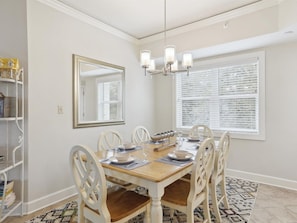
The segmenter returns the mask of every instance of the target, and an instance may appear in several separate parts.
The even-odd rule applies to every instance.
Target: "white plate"
[[[185,157],[186,158],[180,158],[176,157],[175,153],[173,152],[169,153],[168,152],[168,157],[175,160],[184,161],[190,160],[194,155],[192,153],[188,153]]]
[[[133,147],[125,147],[122,149],[127,150],[132,150],[136,148],[136,145],[131,146]]]
[[[132,150],[136,149],[136,145],[132,145],[134,146],[128,147],[120,146],[119,149],[124,150]]]
[[[135,158],[133,157],[129,157],[128,160],[122,161],[117,160],[115,157],[111,157],[110,160],[110,162],[114,164],[118,164],[122,165],[129,164],[133,162],[134,162]]]
[[[200,140],[198,138],[194,138],[188,137],[188,141],[193,142],[199,142]]]

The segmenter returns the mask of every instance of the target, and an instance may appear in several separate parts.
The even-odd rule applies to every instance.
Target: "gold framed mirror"
[[[125,102],[124,92],[125,82],[125,68],[120,66],[89,58],[73,54],[73,128],[80,128],[101,126],[125,124],[124,114]]]

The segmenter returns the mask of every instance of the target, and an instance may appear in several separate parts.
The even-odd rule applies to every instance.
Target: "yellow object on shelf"
[[[20,81],[22,81],[22,77],[20,75],[18,78],[19,66],[19,60],[16,58],[0,58],[0,78],[5,78],[12,79]]]
[[[17,69],[15,70],[19,69],[19,60],[16,58],[0,58],[0,68],[3,69]]]

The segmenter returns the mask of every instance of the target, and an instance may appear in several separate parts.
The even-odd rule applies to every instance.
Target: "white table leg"
[[[152,187],[149,187],[149,194],[152,200],[151,201],[151,219],[150,219],[152,223],[162,223],[163,221],[163,212],[161,202],[161,197],[163,196],[164,192],[164,188],[155,187],[154,188],[152,184]]]

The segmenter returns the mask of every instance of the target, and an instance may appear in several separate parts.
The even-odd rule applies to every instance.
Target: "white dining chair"
[[[201,125],[200,124],[192,126],[191,131],[190,129],[189,137],[193,137],[197,138],[198,136],[198,139],[204,139],[210,137],[208,138],[213,138],[213,136],[214,136],[212,131],[208,126],[204,125]]]
[[[194,223],[194,209],[201,205],[202,207],[204,218],[204,222],[210,223],[211,219],[209,205],[209,180],[213,169],[214,157],[215,144],[213,138],[206,138],[202,143],[195,157],[193,164],[191,176],[190,181],[187,181],[180,179],[171,184],[165,188],[165,192],[161,200],[162,204],[170,208],[170,215],[173,219],[174,209],[181,211],[187,215],[187,223]]]
[[[196,140],[199,139],[199,141],[202,141],[208,138],[214,138],[213,132],[212,131],[208,126],[204,125],[198,125],[200,124],[192,126],[192,127],[189,133],[189,139],[192,138]],[[189,173],[182,177],[183,180],[190,180],[191,174],[192,173]]]
[[[99,137],[97,145],[98,145],[97,148],[98,151],[114,149],[116,148],[123,143],[123,138],[120,134],[120,133],[114,130],[110,130],[108,131],[102,132]]]
[[[229,205],[226,191],[225,172],[229,152],[230,144],[230,136],[229,132],[225,131],[222,135],[219,141],[218,147],[215,151],[215,155],[214,168],[210,181],[211,198],[213,205],[212,204],[215,217],[217,222],[222,222],[222,221],[219,210],[219,206],[222,201],[223,201],[224,207],[228,209],[229,209]],[[217,188],[219,188],[221,193],[220,192],[221,195],[219,199],[217,193]]]
[[[151,140],[150,134],[148,130],[143,126],[136,126],[133,131],[132,133],[131,140],[134,143],[138,145],[143,142],[147,142]]]
[[[105,176],[103,168],[92,150],[85,146],[77,145],[71,149],[70,156],[70,165],[75,186],[78,193],[78,222],[83,223],[88,221],[92,222],[111,223],[109,222],[118,223],[124,223],[142,213],[145,213],[145,218],[147,222],[150,208],[150,197],[144,196],[132,191],[128,191],[122,188],[118,187],[107,188]]]
[[[118,132],[114,130],[107,130],[109,131],[102,132],[99,137],[97,146],[98,144],[97,150],[100,151],[116,149],[118,149],[119,146],[123,144],[123,139],[119,132]],[[114,177],[108,176],[106,176],[107,180],[112,183],[115,184],[116,184],[126,189],[132,189],[136,187],[137,186],[129,182],[124,181]]]

